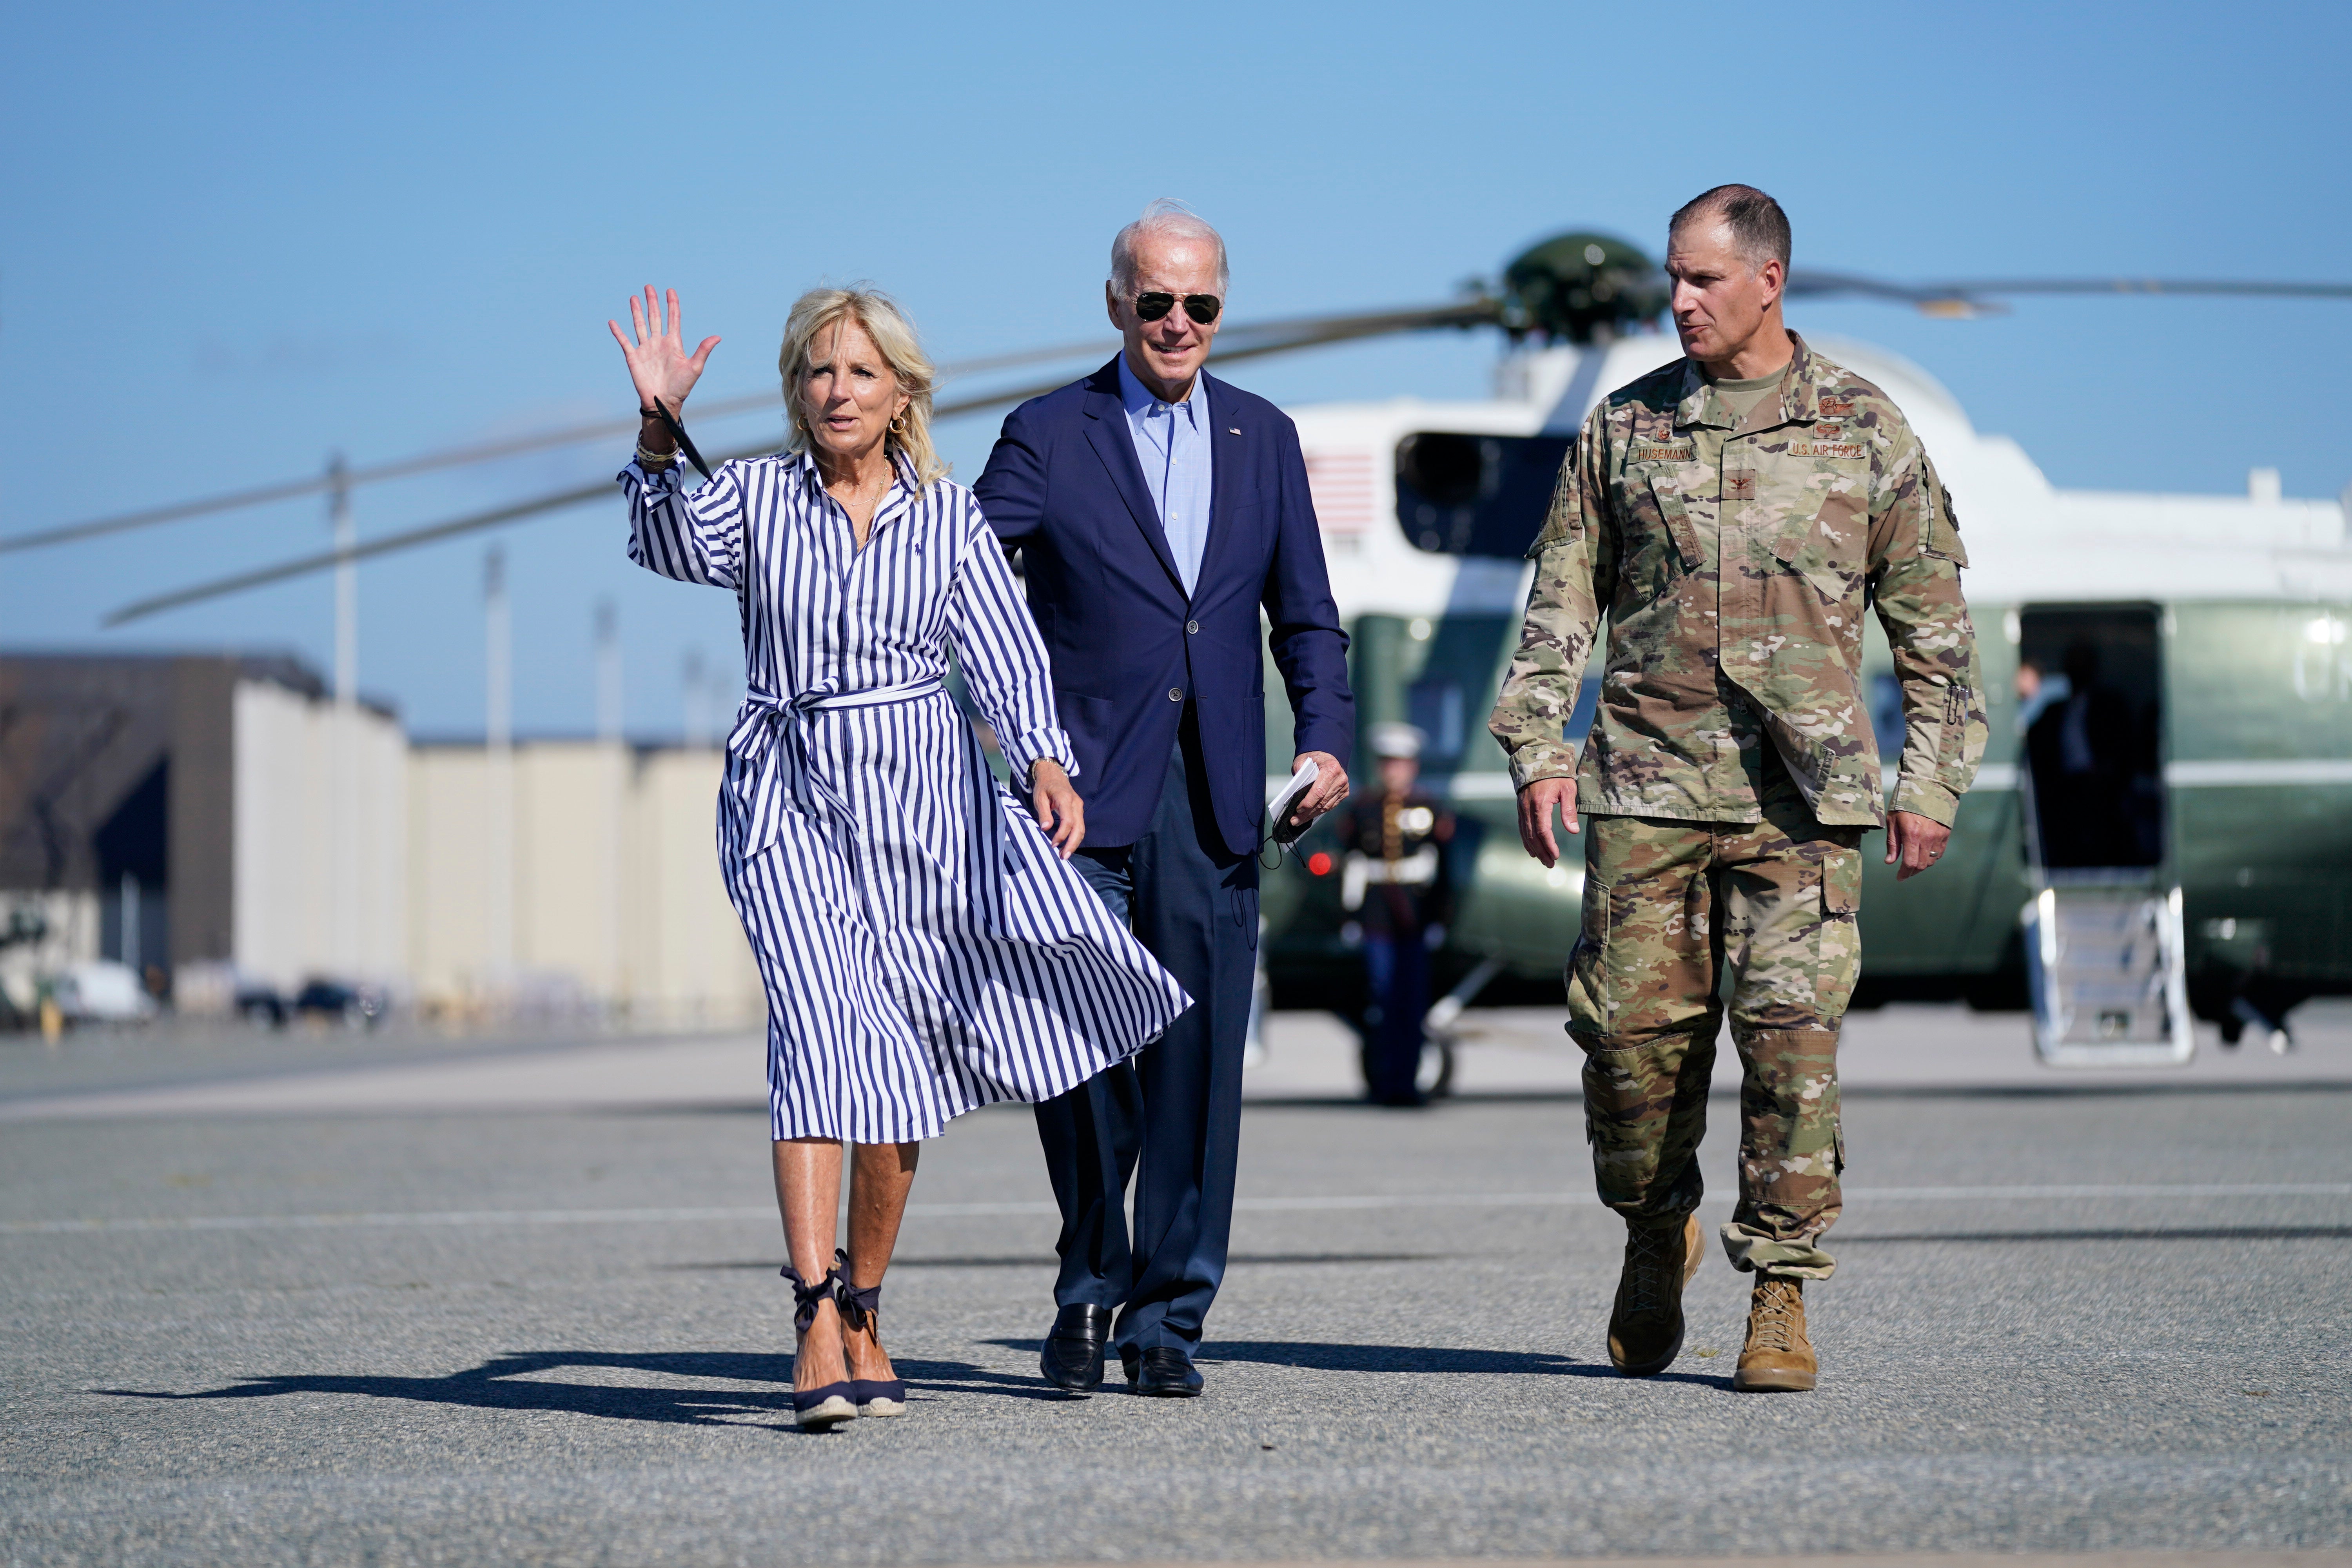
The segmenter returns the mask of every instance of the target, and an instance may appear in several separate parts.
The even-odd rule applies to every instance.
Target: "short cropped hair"
[[[1139,217],[1119,230],[1112,245],[1109,280],[1116,293],[1125,296],[1133,292],[1137,269],[1136,243],[1147,234],[1158,234],[1183,239],[1203,240],[1214,245],[1217,259],[1217,290],[1222,296],[1229,287],[1229,268],[1224,243],[1218,232],[1180,200],[1164,197],[1152,200]]]
[[[1746,184],[1727,184],[1707,190],[1680,207],[1669,221],[1669,238],[1694,219],[1714,219],[1725,223],[1731,232],[1734,247],[1755,271],[1767,262],[1777,258],[1786,270],[1791,257],[1791,227],[1778,201],[1760,190]]]

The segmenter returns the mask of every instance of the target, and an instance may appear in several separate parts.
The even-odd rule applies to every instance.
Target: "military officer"
[[[1437,798],[1416,787],[1423,733],[1412,725],[1391,722],[1374,725],[1368,739],[1377,764],[1378,788],[1355,801],[1338,823],[1343,851],[1341,898],[1351,939],[1360,944],[1365,961],[1368,997],[1364,1058],[1369,1099],[1385,1106],[1412,1106],[1423,1103],[1416,1081],[1423,1041],[1423,1020],[1429,1008],[1431,952],[1444,941],[1453,892],[1445,858],[1456,827],[1454,816]]]
[[[1966,559],[1949,496],[1900,411],[1880,389],[1813,351],[1781,321],[1790,228],[1776,201],[1736,184],[1709,190],[1675,213],[1668,232],[1672,311],[1685,357],[1606,396],[1582,426],[1530,556],[1537,563],[1523,635],[1489,727],[1511,757],[1524,846],[1548,868],[1559,858],[1553,814],[1572,835],[1589,816],[1582,931],[1568,966],[1570,1032],[1584,1052],[1587,1122],[1601,1200],[1627,1220],[1628,1238],[1607,1337],[1612,1362],[1628,1376],[1657,1373],[1680,1352],[1683,1286],[1700,1261],[1698,1151],[1721,1012],[1717,976],[1729,964],[1731,1031],[1743,1065],[1738,1200],[1722,1237],[1734,1267],[1757,1274],[1736,1388],[1810,1390],[1818,1370],[1803,1316],[1802,1284],[1832,1272],[1822,1237],[1839,1214],[1843,1164],[1834,1047],[1857,973],[1862,836],[1883,825],[1898,880],[1934,866],[1986,742],[1974,639],[1958,578]],[[1862,683],[1863,616],[1873,603],[1891,645],[1906,726],[1890,811]],[[1597,714],[1580,761],[1562,735],[1603,614],[1611,625]]]

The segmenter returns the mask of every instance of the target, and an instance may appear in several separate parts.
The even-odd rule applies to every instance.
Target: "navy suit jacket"
[[[1232,853],[1256,848],[1267,788],[1260,609],[1272,623],[1268,642],[1295,712],[1294,751],[1349,755],[1355,722],[1343,633],[1329,586],[1296,426],[1272,403],[1208,377],[1213,451],[1211,522],[1193,595],[1186,596],[1133,447],[1114,359],[1088,377],[1022,405],[1011,414],[974,490],[987,521],[1007,547],[1021,547],[1029,604],[1048,649],[1059,719],[1074,742],[1090,848],[1132,844],[1144,833],[1159,799],[1185,701],[1194,705],[1217,829]]]

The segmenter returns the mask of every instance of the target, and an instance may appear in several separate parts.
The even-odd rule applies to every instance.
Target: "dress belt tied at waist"
[[[944,682],[936,676],[889,686],[845,692],[818,688],[789,699],[755,689],[747,693],[726,750],[740,765],[739,789],[749,822],[749,840],[743,852],[749,858],[775,844],[787,801],[807,815],[817,816],[821,807],[847,818],[848,803],[810,766],[808,720],[815,712],[898,704],[945,691]]]

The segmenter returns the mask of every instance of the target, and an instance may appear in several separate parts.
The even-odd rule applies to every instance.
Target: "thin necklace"
[[[863,499],[868,488],[863,481],[853,479],[836,479],[829,475],[824,475],[825,488],[829,492],[837,482],[846,488],[849,499]],[[891,477],[887,470],[879,477],[880,482],[872,487],[877,500],[888,490]],[[824,474],[823,464],[819,470]]]

